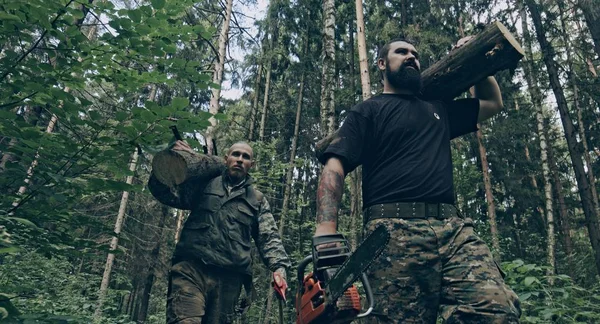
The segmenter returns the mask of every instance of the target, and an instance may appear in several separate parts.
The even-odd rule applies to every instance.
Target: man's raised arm
[[[315,236],[331,234],[336,233],[337,227],[337,215],[344,187],[344,181],[345,175],[343,166],[341,160],[332,156],[327,161],[322,172],[319,183],[317,193],[317,212]]]

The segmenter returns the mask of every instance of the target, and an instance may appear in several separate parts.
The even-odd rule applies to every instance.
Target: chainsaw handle
[[[367,316],[370,315],[374,308],[374,298],[372,290],[366,274],[362,272],[361,281],[362,283],[366,294],[369,307],[364,313],[360,313],[357,317],[358,318],[362,318]]]

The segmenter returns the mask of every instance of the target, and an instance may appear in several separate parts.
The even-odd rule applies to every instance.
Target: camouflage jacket
[[[249,176],[243,184],[228,189],[223,176],[212,179],[203,189],[189,185],[181,186],[178,193],[173,193],[152,176],[149,183],[150,188],[155,197],[161,196],[161,202],[175,208],[192,210],[183,228],[180,239],[176,246],[174,258],[182,260],[199,260],[206,264],[224,268],[251,275],[251,241],[253,240],[264,262],[272,272],[280,268],[289,268],[291,264],[285,251],[273,216],[270,211],[269,204],[263,194],[252,186],[252,180]]]

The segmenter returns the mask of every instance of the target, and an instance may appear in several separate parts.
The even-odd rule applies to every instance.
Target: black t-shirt
[[[453,173],[450,146],[451,139],[477,130],[477,122],[479,107],[479,99],[461,99],[447,102],[435,101],[424,101],[413,96],[392,94],[381,94],[357,105],[350,111],[339,132],[340,139],[329,146],[323,155],[321,162],[325,162],[328,157],[335,156],[341,159],[347,174],[359,165],[363,164],[363,193],[364,207],[382,203],[405,202],[454,203]]]

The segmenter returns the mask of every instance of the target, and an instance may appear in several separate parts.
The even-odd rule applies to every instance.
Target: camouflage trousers
[[[394,218],[374,219],[367,223],[365,230],[369,233],[379,225],[385,225],[391,234],[390,242],[382,254],[369,268],[368,275],[375,297],[375,315],[364,320],[363,323],[436,323],[439,311],[444,323],[475,323],[479,324],[494,323],[519,323],[520,309],[518,298],[514,292],[504,284],[502,271],[494,260],[488,247],[474,232],[472,219],[456,217],[445,219],[402,219]]]
[[[244,275],[222,269],[212,268],[191,261],[180,261],[173,265],[170,271],[167,304],[167,324],[225,324],[232,323],[236,315],[236,307],[244,280]]]

